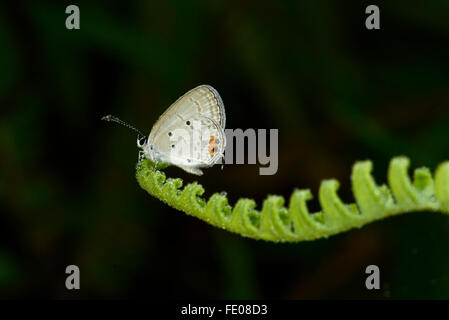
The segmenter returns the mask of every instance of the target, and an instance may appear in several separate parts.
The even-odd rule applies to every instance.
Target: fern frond
[[[294,190],[287,209],[284,205],[285,201],[282,196],[271,195],[266,198],[261,211],[257,210],[255,200],[242,198],[233,207],[229,204],[225,194],[215,193],[207,200],[203,198],[204,188],[196,182],[188,184],[182,189],[182,179],[166,178],[165,174],[157,169],[150,160],[145,160],[137,169],[136,177],[140,186],[150,194],[176,209],[203,220],[212,225],[250,238],[276,242],[296,242],[321,238],[363,226],[373,221],[394,215],[416,211],[433,211],[449,214],[449,161],[443,163],[437,168],[434,180],[428,168],[415,169],[413,183],[408,175],[409,159],[405,157],[398,157],[391,160],[388,171],[388,180],[390,187],[377,185],[371,174],[372,161],[357,161],[353,167],[351,181],[356,204],[345,204],[338,196],[339,181],[335,180],[324,180],[321,184],[318,197],[323,211],[312,213],[308,212],[307,203],[312,197],[310,190]]]

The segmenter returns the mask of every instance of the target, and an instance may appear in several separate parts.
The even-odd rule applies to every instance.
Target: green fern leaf
[[[351,182],[356,204],[345,204],[338,196],[339,181],[333,180],[325,180],[321,183],[318,196],[323,211],[312,213],[308,212],[307,203],[312,197],[310,190],[294,190],[287,209],[283,196],[269,195],[264,202],[261,211],[257,210],[255,200],[242,198],[232,208],[223,192],[214,194],[207,200],[203,198],[204,188],[196,182],[188,184],[182,189],[182,179],[167,178],[161,170],[164,166],[157,167],[147,158],[137,168],[136,177],[140,186],[150,194],[176,209],[205,221],[210,224],[241,235],[250,238],[276,242],[296,242],[323,238],[355,228],[359,228],[373,221],[404,213],[416,211],[433,211],[449,214],[449,161],[442,164],[437,168],[434,180],[429,169],[420,167],[414,171],[413,183],[408,175],[409,159],[405,157],[398,157],[391,160],[388,172],[389,187],[385,185],[378,186],[371,175],[372,161],[355,162],[352,172]]]

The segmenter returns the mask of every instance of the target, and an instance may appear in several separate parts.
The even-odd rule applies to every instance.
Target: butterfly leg
[[[140,168],[145,157],[145,155],[143,151],[139,151],[138,158],[138,162],[137,166]]]

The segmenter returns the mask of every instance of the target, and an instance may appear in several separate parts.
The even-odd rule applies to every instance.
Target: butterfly
[[[226,136],[224,131],[226,119],[223,101],[217,91],[209,85],[200,85],[184,94],[169,107],[159,118],[154,125],[148,137],[142,134],[139,130],[119,119],[110,115],[103,117],[102,120],[116,122],[134,130],[139,134],[137,138],[137,145],[139,149],[139,162],[146,158],[157,164],[161,162],[177,166],[189,173],[197,175],[203,175],[201,168],[211,167],[222,158],[226,145]]]

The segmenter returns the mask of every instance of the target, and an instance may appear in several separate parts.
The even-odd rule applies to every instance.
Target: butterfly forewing
[[[155,124],[150,134],[149,141],[154,140],[167,125],[180,120],[188,121],[189,118],[199,115],[207,117],[213,120],[223,128],[225,128],[225,112],[222,100],[217,91],[209,85],[200,85],[186,93],[173,103],[159,118]]]

